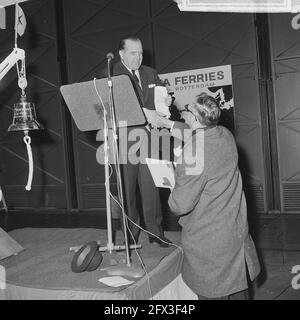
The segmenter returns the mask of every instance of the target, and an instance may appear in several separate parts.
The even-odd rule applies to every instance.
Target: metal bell
[[[14,115],[12,124],[9,126],[8,131],[22,131],[35,130],[39,130],[43,129],[43,127],[36,119],[36,113],[34,103],[28,102],[26,100],[26,96],[22,95],[19,103],[15,103],[14,106]]]

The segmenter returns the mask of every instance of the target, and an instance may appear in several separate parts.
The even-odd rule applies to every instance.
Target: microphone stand
[[[127,230],[126,215],[124,205],[121,174],[120,168],[117,138],[118,140],[113,94],[113,83],[111,77],[110,66],[110,62],[113,58],[113,54],[108,54],[107,57],[108,80],[109,94],[109,109],[112,132],[113,132],[112,147],[112,152],[114,159],[115,167],[117,178],[117,189],[122,211],[122,220],[124,233],[126,254],[126,265],[122,266],[118,265],[109,267],[106,270],[108,274],[115,275],[127,275],[133,277],[141,277],[145,274],[144,270],[136,266],[133,266],[130,260]],[[112,239],[112,222],[111,218],[110,185],[109,167],[108,152],[109,147],[108,142],[107,110],[104,110],[104,144],[105,162],[104,160],[105,168],[105,184],[106,194],[107,216],[108,242],[106,247],[99,247],[99,251],[109,251],[110,254],[114,250],[124,249],[124,246],[114,246]],[[130,245],[130,248],[140,248],[142,245]]]

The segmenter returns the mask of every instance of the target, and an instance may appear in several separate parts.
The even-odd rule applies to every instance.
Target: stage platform
[[[149,244],[147,235],[141,234],[139,244],[143,245],[138,251],[146,267],[147,274],[141,278],[122,277],[135,282],[118,287],[112,287],[99,282],[99,279],[108,276],[106,271],[100,270],[114,264],[125,262],[126,256],[125,251],[111,254],[103,252],[103,261],[97,270],[91,272],[75,273],[71,271],[71,262],[75,251],[70,251],[70,247],[80,246],[92,241],[100,241],[102,246],[106,246],[107,238],[106,230],[86,228],[74,229],[50,228],[25,228],[12,231],[8,234],[26,249],[18,255],[9,257],[0,261],[6,272],[6,280],[5,289],[0,290],[0,300],[45,300],[68,300],[72,299],[77,300],[164,300],[181,299],[192,300],[198,298],[182,281],[180,272],[183,258],[182,250],[174,247],[162,248],[155,244]],[[175,243],[179,244],[180,232],[165,232],[166,236]],[[123,245],[123,237],[121,231],[117,231],[116,245]],[[134,264],[141,265],[135,251],[132,250],[132,259]]]

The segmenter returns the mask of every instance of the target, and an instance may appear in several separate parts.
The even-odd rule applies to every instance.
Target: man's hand
[[[200,123],[196,118],[190,111],[182,110],[181,113],[181,118],[183,118],[184,119],[186,124],[188,124],[191,129],[194,130],[202,127]]]
[[[171,193],[173,191],[174,187],[174,185],[173,187],[170,181],[167,177],[163,177],[163,182],[162,184],[170,189]]]
[[[171,106],[171,105],[173,101],[173,97],[169,94],[168,94],[165,99],[165,103],[167,107]]]
[[[155,110],[150,110],[146,108],[143,108],[145,114],[148,122],[151,126],[155,129],[159,128],[164,127],[164,124],[162,120],[164,118],[164,114]]]
[[[167,129],[171,128],[174,122],[175,121],[170,120],[167,118],[165,117],[167,116],[162,116],[164,117],[160,117],[162,118],[160,119],[163,124],[164,129],[165,128],[169,128]]]

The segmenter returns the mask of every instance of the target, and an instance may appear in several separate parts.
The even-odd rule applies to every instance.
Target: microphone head
[[[106,55],[107,59],[114,59],[114,54],[111,52],[110,52]]]

